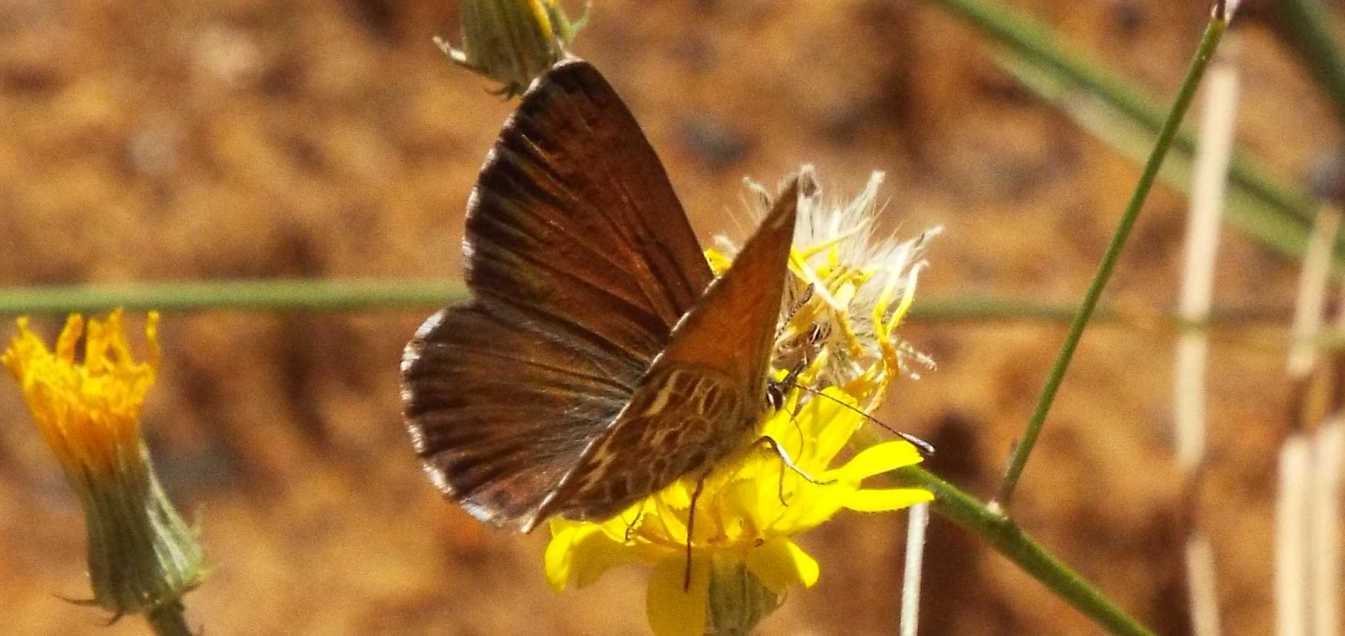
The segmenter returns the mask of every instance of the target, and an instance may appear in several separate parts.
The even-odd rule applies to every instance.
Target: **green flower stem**
[[[61,286],[0,289],[0,315],[34,314],[64,314],[72,312],[92,312],[121,307],[129,311],[157,310],[167,312],[211,310],[282,311],[340,311],[437,307],[466,298],[463,285],[442,280],[360,280],[272,279],[118,284],[120,285]]]
[[[893,474],[905,485],[916,486],[930,490],[936,496],[932,505],[935,512],[986,540],[991,546],[1098,624],[1114,634],[1149,635],[1153,633],[1120,609],[1099,590],[1033,540],[1010,520],[944,480],[916,465],[895,470]]]
[[[1078,304],[1044,302],[1031,298],[963,295],[954,297],[923,297],[910,310],[907,321],[929,323],[968,322],[980,324],[996,321],[1070,322],[1078,311]],[[1282,324],[1289,319],[1292,309],[1288,306],[1229,306],[1213,308],[1206,322],[1183,321],[1173,311],[1151,311],[1128,313],[1115,307],[1100,304],[1094,314],[1093,320],[1124,324],[1128,323],[1178,328],[1207,328],[1253,324],[1257,323]]]
[[[185,617],[185,609],[181,601],[174,601],[160,606],[146,614],[146,618],[155,636],[193,636]]]
[[[1221,15],[1210,21],[1169,114],[1160,131],[1157,141],[1114,235],[1099,265],[1098,270],[1071,325],[1066,339],[1046,381],[1037,406],[1020,441],[1015,448],[995,499],[1000,504],[1007,507],[1038,437],[1087,324],[1095,312],[1102,293],[1112,274],[1164,159],[1206,69],[1227,26]]]
[[[0,315],[63,315],[74,312],[92,313],[121,307],[129,311],[193,312],[214,310],[336,312],[385,310],[432,310],[467,298],[463,285],[442,280],[395,280],[273,279],[0,288]],[[908,320],[915,322],[958,322],[1019,321],[1068,322],[1078,310],[1075,304],[1042,302],[1036,299],[974,295],[924,298],[912,308]],[[1208,323],[1187,325],[1172,312],[1153,311],[1133,315],[1109,306],[1099,306],[1093,319],[1100,321],[1198,328],[1255,323],[1282,323],[1291,314],[1288,306],[1222,306],[1212,310]]]
[[[982,323],[997,321],[1014,321],[1023,320],[1053,322],[1066,322],[1074,315],[1075,307],[1069,304],[1043,302],[1028,298],[1014,298],[969,295],[949,298],[922,297],[911,309],[906,320],[913,322],[965,322]],[[1119,313],[1107,308],[1103,311],[1109,319],[1119,319]]]
[[[1345,58],[1331,31],[1332,17],[1323,4],[1317,0],[1277,0],[1271,4],[1275,9],[1284,41],[1297,55],[1301,64],[1310,72],[1320,87],[1331,99],[1341,122],[1345,126]]]
[[[1056,43],[1057,37],[1048,27],[994,0],[932,0],[935,4],[966,20],[980,31],[996,40],[1027,60],[1087,90],[1151,131],[1159,131],[1164,123],[1164,113],[1150,105],[1156,102],[1143,91],[1079,53]],[[1230,168],[1230,179],[1233,184],[1246,189],[1266,205],[1284,216],[1306,225],[1315,217],[1317,207],[1308,195],[1277,182],[1269,176],[1262,163],[1244,152],[1235,151]],[[1172,143],[1183,152],[1189,154],[1195,149],[1195,137],[1186,133],[1178,133]]]

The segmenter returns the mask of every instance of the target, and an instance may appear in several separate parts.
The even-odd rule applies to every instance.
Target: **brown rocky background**
[[[429,36],[456,30],[456,3],[430,0],[77,2],[73,0],[0,0],[0,286],[265,277],[458,277],[463,204],[484,154],[511,106],[485,93],[490,84],[445,62]],[[574,48],[604,71],[646,128],[702,236],[733,228],[744,175],[770,183],[803,162],[813,162],[831,196],[855,193],[874,168],[888,172],[886,225],[904,235],[942,223],[921,290],[926,298],[989,293],[1077,303],[1136,179],[1138,168],[1020,89],[991,62],[997,47],[928,1],[594,0],[592,21]],[[213,572],[188,601],[190,617],[208,633],[639,633],[645,630],[643,572],[618,569],[585,591],[554,594],[542,579],[542,535],[521,537],[484,528],[439,498],[417,469],[399,420],[396,370],[400,349],[428,309],[348,314],[212,312],[164,317],[165,363],[144,422],[166,485],[183,508],[198,514]],[[1169,447],[1171,331],[1102,325],[1088,333],[1023,482],[1015,511],[1022,525],[1159,632],[1182,633],[1179,537],[1171,531],[1178,485]],[[1288,398],[1282,328],[1218,331],[1210,379],[1211,473],[1202,506],[1218,557],[1223,618],[1229,633],[1267,634],[1271,627],[1271,511],[1276,451]],[[939,361],[938,371],[899,387],[882,417],[940,447],[931,468],[982,497],[991,493],[1013,439],[1020,434],[1065,329],[1058,323],[956,323],[914,324],[907,337]],[[0,389],[0,616],[14,633],[144,633],[137,618],[103,630],[104,614],[56,598],[86,596],[81,513],[9,385]],[[936,520],[928,556],[924,634],[1091,633],[1097,629],[1026,575],[957,527]],[[803,540],[823,564],[820,584],[795,592],[764,633],[856,634],[895,631],[904,518],[849,514]],[[1171,96],[1200,35],[1207,3],[1128,0],[1017,0],[1012,3],[1160,95]],[[1266,24],[1251,18],[1237,29],[1244,78],[1239,137],[1294,182],[1340,137],[1327,105]],[[1107,298],[1140,312],[1173,307],[1186,201],[1161,188],[1152,197]],[[1230,231],[1222,245],[1217,303],[1291,304],[1297,267]]]

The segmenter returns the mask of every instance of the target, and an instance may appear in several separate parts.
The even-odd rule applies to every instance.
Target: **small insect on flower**
[[[123,329],[121,310],[116,310],[103,320],[84,321],[79,315],[70,316],[51,351],[30,328],[28,318],[18,319],[18,331],[0,358],[20,386],[36,425],[61,465],[68,483],[79,497],[86,517],[89,568],[95,603],[117,614],[149,612],[176,601],[201,582],[203,554],[194,532],[182,520],[160,486],[140,431],[140,416],[145,399],[156,378],[160,354],[157,338],[158,314],[149,313],[145,329],[148,352],[146,361],[135,361]],[[81,336],[84,340],[82,363],[78,352]]]
[[[874,199],[881,176],[876,174],[863,194],[848,206],[826,207],[816,192],[800,200],[800,224],[790,262],[792,296],[784,304],[776,347],[775,378],[787,381],[778,407],[759,424],[758,435],[775,441],[783,454],[759,446],[719,464],[701,484],[696,476],[683,479],[600,524],[553,518],[545,563],[548,579],[556,589],[588,585],[614,566],[638,562],[654,567],[647,595],[647,611],[651,625],[658,634],[743,633],[778,606],[788,586],[811,586],[819,579],[820,567],[792,538],[825,522],[843,509],[871,512],[892,511],[933,499],[929,492],[918,489],[864,487],[864,479],[922,460],[916,446],[899,439],[856,449],[853,440],[894,379],[904,374],[908,359],[924,365],[928,359],[897,339],[895,330],[911,305],[926,241],[937,229],[905,243],[870,241]],[[706,252],[714,270],[726,270],[737,248],[721,239],[721,249]],[[785,467],[781,455],[792,457],[793,467]]]

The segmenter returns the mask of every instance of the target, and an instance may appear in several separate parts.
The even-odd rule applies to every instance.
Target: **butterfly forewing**
[[[628,403],[655,356],[666,347],[672,327],[690,309],[713,277],[660,163],[628,110],[605,80],[586,62],[574,60],[559,63],[528,91],[487,158],[470,199],[465,240],[468,285],[474,297],[468,304],[443,310],[423,324],[407,347],[402,364],[404,408],[414,445],[435,485],[480,519],[498,524],[530,525],[541,505]]]
[[[799,176],[791,180],[776,199],[770,212],[734,260],[730,269],[707,289],[701,301],[677,325],[665,350],[653,363],[653,367],[681,365],[709,367],[723,373],[754,398],[764,398],[769,364],[781,311],[800,193],[810,194],[816,187],[810,169],[805,169]]]

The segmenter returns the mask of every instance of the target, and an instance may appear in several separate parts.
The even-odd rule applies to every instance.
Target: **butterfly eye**
[[[771,380],[767,382],[766,396],[767,404],[774,410],[779,410],[784,407],[786,394],[797,386],[798,377],[807,366],[806,361],[801,361],[792,367],[787,375],[779,381]]]

